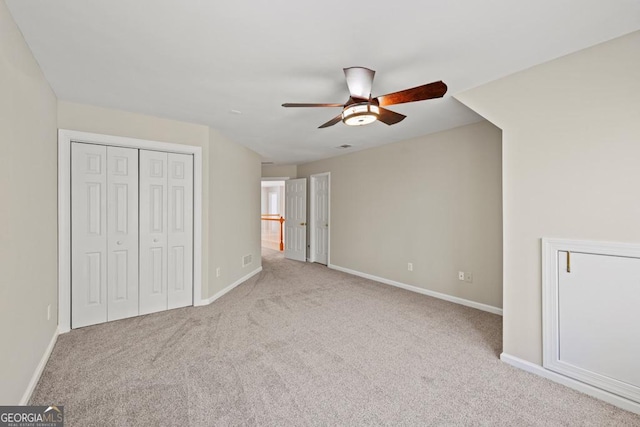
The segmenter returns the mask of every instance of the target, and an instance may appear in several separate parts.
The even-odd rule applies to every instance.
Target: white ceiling
[[[58,98],[208,125],[261,154],[264,160],[279,163],[300,163],[347,153],[334,147],[344,144],[353,144],[353,151],[411,138],[478,121],[480,117],[450,96],[528,67],[640,29],[640,0],[547,0],[525,1],[503,0],[414,0],[324,1],[260,0],[209,1],[203,0],[6,0],[8,6]],[[394,106],[390,109],[409,116],[402,122],[389,127],[381,123],[352,128],[340,123],[324,130],[316,127],[340,113],[340,108],[284,109],[282,102],[345,102],[348,95],[342,67],[362,66],[377,70],[372,93],[376,96],[443,79],[450,89],[443,99]]]

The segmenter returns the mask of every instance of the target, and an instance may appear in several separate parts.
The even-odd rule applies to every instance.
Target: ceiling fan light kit
[[[342,113],[318,127],[323,128],[332,126],[341,121],[345,124],[351,126],[360,126],[380,121],[388,125],[393,125],[403,120],[406,116],[381,107],[404,103],[413,102],[443,97],[447,90],[447,85],[440,81],[372,98],[371,91],[375,71],[362,67],[343,68],[350,94],[349,100],[345,104],[291,103],[283,103],[282,107],[339,107],[343,109]]]
[[[360,126],[370,124],[377,120],[380,113],[379,107],[368,102],[364,103],[355,104],[345,107],[342,113],[342,120],[346,125],[353,126]]]

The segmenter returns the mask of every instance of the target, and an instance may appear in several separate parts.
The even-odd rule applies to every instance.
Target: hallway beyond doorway
[[[284,217],[284,181],[276,181],[270,180],[261,182],[261,247],[277,250],[283,250],[284,232],[280,219]]]

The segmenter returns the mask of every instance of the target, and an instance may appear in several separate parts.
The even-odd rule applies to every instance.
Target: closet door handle
[[[154,238],[153,241],[153,243],[158,243],[159,240],[156,238]]]
[[[115,243],[118,245],[122,245],[123,243],[124,242],[120,240]]]

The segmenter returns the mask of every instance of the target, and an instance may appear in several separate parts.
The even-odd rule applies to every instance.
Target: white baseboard
[[[546,369],[544,367],[502,352],[499,358],[504,362],[515,367],[564,385],[573,389],[634,413],[640,414],[640,403],[635,402],[622,397],[584,383]]]
[[[47,347],[39,363],[36,368],[28,385],[18,405],[27,405],[36,386],[43,372],[47,362],[51,354],[57,340],[59,333],[58,329],[56,328],[48,346]]]
[[[481,303],[433,291],[407,284],[361,272],[332,264],[327,267],[340,271],[368,279],[400,288],[421,294],[433,297],[473,308],[499,315],[503,315],[503,310],[500,308]]]
[[[209,305],[210,304],[224,295],[239,285],[262,271],[262,265],[248,274],[242,277],[230,285],[226,287],[212,296],[206,299],[202,299],[198,305],[199,306]]]

